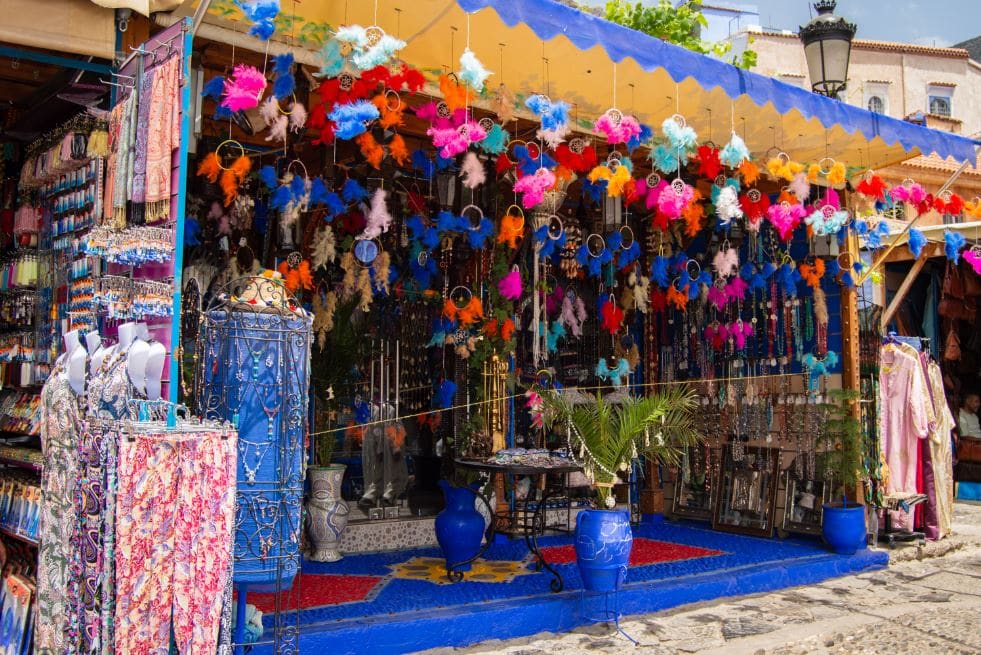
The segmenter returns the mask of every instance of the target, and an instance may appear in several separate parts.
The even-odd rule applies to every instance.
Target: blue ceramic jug
[[[437,482],[445,495],[445,509],[435,518],[435,532],[449,570],[470,571],[471,564],[458,565],[471,559],[479,552],[485,528],[484,518],[475,508],[476,493],[481,484],[475,483],[465,487],[456,487],[444,480]]]
[[[632,545],[632,535],[628,513],[624,511],[600,510],[583,510],[577,515],[575,535],[574,539],[577,563],[584,587],[587,591],[608,592],[616,591],[625,581]]]

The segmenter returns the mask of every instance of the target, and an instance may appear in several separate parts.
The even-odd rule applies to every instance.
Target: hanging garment
[[[941,370],[937,361],[930,361],[927,367],[927,378],[933,412],[935,418],[929,436],[929,448],[930,470],[932,481],[932,490],[935,497],[935,521],[937,532],[933,538],[940,539],[950,535],[953,515],[953,467],[951,447],[951,432],[956,426],[945,397]]]
[[[147,204],[146,211],[146,222],[151,223],[164,220],[170,216],[172,163],[172,152],[179,147],[180,129],[180,112],[179,108],[180,74],[183,57],[172,57],[155,70],[151,94],[151,104],[148,121],[145,200]]]
[[[39,528],[39,549],[37,575],[37,609],[34,635],[36,652],[42,655],[73,655],[78,652],[79,625],[77,607],[79,599],[79,590],[73,572],[80,566],[75,501],[78,481],[77,454],[80,426],[77,399],[63,373],[63,367],[58,363],[41,391],[41,438],[44,460],[41,482],[43,498]]]
[[[144,73],[142,83],[139,91],[135,139],[134,170],[130,200],[135,203],[144,203],[146,199],[146,185],[147,159],[152,92],[155,79],[155,68]],[[135,88],[133,93],[138,93]]]
[[[882,437],[883,459],[888,467],[886,485],[886,493],[916,493],[916,483],[919,440],[927,437],[929,428],[926,408],[928,401],[927,389],[918,354],[912,347],[900,344],[888,344],[883,346],[880,356],[880,396],[882,407],[880,415],[880,430]],[[912,516],[906,512],[896,511],[891,514],[892,528],[908,530],[912,528]]]
[[[196,655],[216,652],[221,615],[230,563],[234,522],[236,467],[236,433],[217,431],[198,433],[135,434],[120,440],[116,521],[116,565],[117,599],[115,615],[115,654],[120,655],[154,655],[167,652],[172,633],[179,655]]]

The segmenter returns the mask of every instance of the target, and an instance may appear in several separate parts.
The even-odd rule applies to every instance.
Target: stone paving
[[[981,608],[981,503],[956,503],[954,536],[926,547],[898,546],[892,553],[889,569],[831,580],[812,586],[786,589],[773,593],[722,599],[654,614],[629,617],[620,623],[624,632],[640,643],[636,647],[608,624],[593,625],[559,635],[547,633],[514,640],[485,642],[471,647],[432,649],[426,655],[472,654],[529,655],[591,655],[597,653],[636,653],[646,655],[890,655],[981,654],[981,632],[976,625]]]

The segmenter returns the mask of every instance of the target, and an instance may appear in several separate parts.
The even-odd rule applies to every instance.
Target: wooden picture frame
[[[683,463],[676,471],[671,509],[672,517],[708,522],[712,522],[713,518],[716,488],[712,473],[720,456],[720,447],[709,447],[706,452],[704,445],[697,445],[689,448],[684,457]],[[705,473],[700,490],[685,482],[683,468],[700,455],[697,449],[702,449],[705,459]]]
[[[713,518],[713,530],[768,538],[772,535],[775,525],[775,511],[777,491],[779,484],[780,449],[754,446],[737,446],[744,451],[743,457],[736,461],[732,442],[724,445],[721,463],[716,478],[716,489]]]

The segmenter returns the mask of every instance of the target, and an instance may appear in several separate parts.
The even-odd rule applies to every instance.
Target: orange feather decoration
[[[216,152],[210,152],[198,163],[197,175],[205,177],[211,183],[216,183],[221,172],[220,162]]]
[[[378,109],[380,114],[379,123],[383,128],[389,129],[403,125],[403,104],[398,100],[398,109],[391,109],[387,94],[379,94],[373,97],[372,101]]]
[[[404,140],[401,135],[395,134],[388,145],[390,155],[400,166],[404,166],[410,159],[410,154]]]
[[[506,243],[511,249],[517,248],[517,242],[523,235],[525,222],[523,216],[514,215],[509,213],[502,217],[499,231],[496,242],[502,244]]]
[[[813,264],[803,263],[799,264],[799,271],[802,278],[809,286],[815,289],[820,288],[820,281],[825,273],[825,264],[824,259],[816,258]]]
[[[231,166],[222,171],[219,184],[224,194],[224,204],[227,208],[238,196],[238,188],[248,175],[251,169],[252,163],[250,158],[244,155],[239,157],[233,162]]]
[[[745,185],[749,186],[754,184],[760,178],[760,170],[758,166],[750,160],[746,160],[740,164],[738,169]]]
[[[474,101],[474,92],[468,86],[459,84],[454,77],[452,78],[446,74],[442,74],[439,79],[439,85],[444,101],[449,109],[452,111],[463,108]]]
[[[515,331],[515,323],[511,318],[507,318],[502,325],[501,330],[501,338],[505,341],[510,341]]]
[[[693,199],[682,211],[682,216],[685,222],[685,234],[690,237],[695,237],[701,230],[704,225],[704,220],[705,216],[704,207],[701,203],[702,198],[702,194],[696,189],[693,194]]]
[[[465,307],[458,309],[458,316],[460,325],[466,327],[472,325],[483,319],[483,308],[480,299],[474,296],[470,300]]]
[[[685,311],[688,300],[687,285],[683,291],[679,291],[673,283],[668,287],[666,296],[668,304],[673,306],[679,310]]]
[[[499,327],[499,323],[497,319],[491,319],[486,322],[481,331],[484,334],[489,337],[493,337],[497,336],[498,331]]]
[[[378,143],[370,132],[364,132],[356,137],[355,140],[358,144],[362,154],[370,165],[377,170],[380,169],[381,162],[384,157],[384,150]]]
[[[791,205],[800,204],[799,200],[795,194],[787,190],[782,190],[777,200],[777,205],[785,202]]]
[[[444,303],[442,312],[443,316],[452,321],[456,321],[458,317],[459,309],[455,303],[451,299],[447,299]]]

